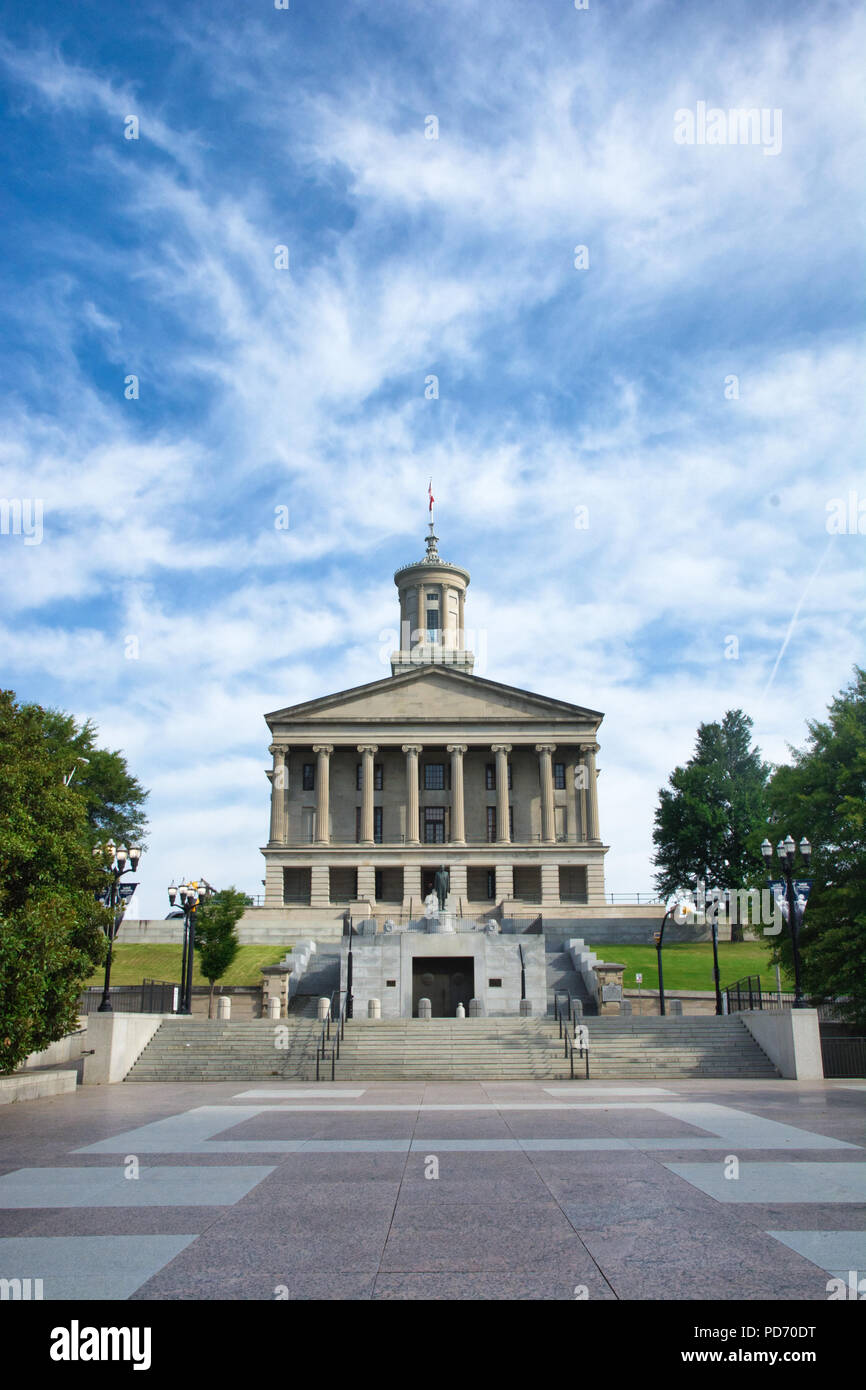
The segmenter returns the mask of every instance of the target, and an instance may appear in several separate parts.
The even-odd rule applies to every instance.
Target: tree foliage
[[[43,730],[49,746],[64,763],[64,777],[72,774],[70,784],[84,800],[91,845],[111,839],[117,844],[130,845],[141,840],[148,824],[143,810],[148,794],[128,769],[122,752],[101,749],[96,746],[97,727],[88,719],[80,727],[73,717],[55,709],[43,710]]]
[[[799,939],[804,992],[817,997],[848,996],[848,1019],[866,1026],[866,670],[856,666],[852,682],[830,703],[827,721],[809,721],[808,745],[802,750],[791,749],[793,763],[777,768],[769,788],[771,823],[768,835],[773,844],[790,833],[798,843],[804,835],[813,846],[809,876],[814,881]],[[790,968],[793,951],[787,929],[774,943],[775,951]]]
[[[107,912],[96,903],[95,892],[102,884],[102,875],[92,858],[86,801],[73,786],[63,785],[68,770],[66,752],[49,734],[46,711],[35,705],[18,705],[11,691],[0,691],[0,883],[0,1071],[12,1071],[30,1051],[40,1050],[76,1027],[76,1002],[84,981],[105,960]]]
[[[681,888],[694,887],[696,879],[707,874],[707,884],[733,888],[755,886],[764,875],[760,844],[765,832],[768,811],[767,790],[770,767],[761,760],[760,750],[751,745],[752,720],[739,709],[726,712],[723,721],[699,725],[694,755],[684,767],[678,766],[669,777],[669,788],[661,788],[653,833],[657,890],[665,896]]]
[[[246,908],[248,900],[246,894],[232,887],[217,891],[196,910],[195,933],[195,949],[199,957],[199,968],[202,974],[210,982],[209,1017],[212,1017],[214,985],[233,963],[239,948],[236,927]]]

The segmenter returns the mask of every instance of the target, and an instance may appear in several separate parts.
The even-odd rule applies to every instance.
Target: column
[[[270,844],[287,844],[287,817],[286,792],[288,783],[287,768],[288,749],[271,744],[268,751],[273,755],[273,770],[267,773],[271,784]]]
[[[497,829],[497,838],[496,843],[503,844],[510,843],[509,807],[508,790],[508,767],[507,756],[511,751],[512,745],[491,745],[491,750],[496,756]]]
[[[569,760],[566,764],[566,833],[567,843],[574,845],[579,841],[579,829],[577,821],[578,812],[577,781],[577,770],[578,764],[572,761],[572,754],[568,754]]]
[[[600,841],[598,808],[597,781],[597,772],[595,760],[595,754],[599,745],[593,744],[586,746],[587,779],[588,827],[588,838],[592,841]]]
[[[374,767],[373,758],[378,749],[378,745],[358,745],[358,751],[362,756],[362,798],[360,843],[366,845],[372,845],[374,841],[374,816],[373,795]]]
[[[467,749],[467,745],[446,745],[446,747],[451,756],[452,805],[451,812],[451,842],[457,844],[465,844],[464,803],[463,757]]]
[[[316,787],[316,810],[315,843],[320,844],[330,844],[329,817],[329,761],[334,745],[313,745],[313,751],[317,756]]]
[[[406,802],[406,843],[416,845],[420,843],[419,822],[419,802],[418,757],[423,748],[423,745],[403,745],[402,750],[406,756],[407,795]]]
[[[579,761],[576,766],[577,799],[579,815],[579,840],[585,843],[588,839],[588,817],[587,813],[588,793],[588,768],[586,756],[586,745],[579,745]]]
[[[555,750],[556,745],[552,744],[534,745],[539,757],[541,800],[542,841],[546,843],[555,843],[554,794],[552,768],[552,754]]]

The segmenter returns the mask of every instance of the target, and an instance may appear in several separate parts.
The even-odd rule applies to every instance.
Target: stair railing
[[[559,1038],[563,1039],[563,1025],[567,1031],[568,1020],[574,1025],[573,1000],[570,991],[564,990],[554,990],[554,1015],[559,1027]],[[559,1002],[561,998],[568,1000],[567,1011],[563,1011]]]
[[[575,1027],[575,1037],[569,1037],[568,1025],[566,1023],[565,1032],[565,1056],[570,1064],[570,1079],[575,1081],[575,1068],[574,1063],[575,1051],[577,1051],[581,1059],[585,1059],[585,1080],[590,1080],[589,1063],[589,1046],[588,1031],[584,1025],[580,1025],[581,1030],[579,1033]]]

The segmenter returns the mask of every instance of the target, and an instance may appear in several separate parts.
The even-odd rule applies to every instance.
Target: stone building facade
[[[392,676],[267,714],[272,754],[270,832],[266,847],[265,908],[268,919],[320,924],[337,922],[345,912],[378,917],[418,915],[439,864],[450,870],[450,909],[462,916],[479,916],[497,908],[501,917],[543,911],[545,918],[573,916],[577,907],[604,904],[604,845],[600,837],[596,759],[601,712],[476,676],[463,634],[468,571],[440,558],[431,522],[424,558],[395,573],[400,609],[400,643],[391,660]]]

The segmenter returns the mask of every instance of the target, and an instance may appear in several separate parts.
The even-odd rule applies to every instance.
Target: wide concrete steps
[[[543,1019],[420,1020],[353,1021],[347,1024],[335,1075],[342,1080],[433,1079],[567,1079],[572,1073],[557,1026]],[[763,1079],[779,1074],[739,1019],[710,1017],[701,1019],[587,1020],[590,1044],[590,1075],[591,1079],[668,1078],[686,1077]],[[585,1077],[585,1060],[575,1057],[575,1077]]]
[[[280,1020],[219,1021],[182,1018],[165,1019],[126,1077],[125,1081],[247,1081],[278,1078],[311,1079],[315,1076],[315,1054],[321,1028],[317,1021],[301,1016]]]

